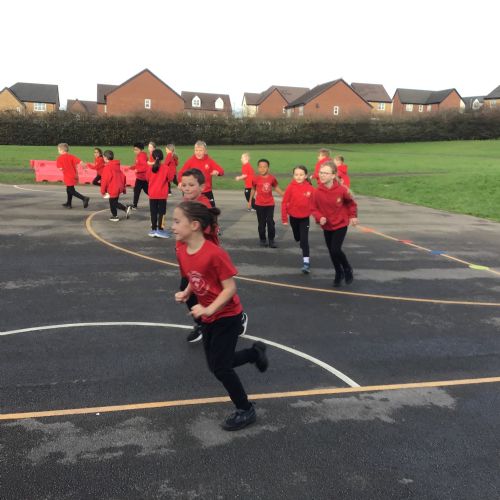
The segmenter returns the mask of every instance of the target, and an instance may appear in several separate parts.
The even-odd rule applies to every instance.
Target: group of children
[[[164,218],[171,183],[177,180],[184,199],[173,211],[172,232],[176,240],[176,253],[181,275],[180,291],[175,294],[175,301],[186,304],[196,326],[186,339],[191,343],[202,339],[209,369],[225,387],[236,409],[222,424],[223,429],[230,431],[241,429],[256,421],[256,413],[234,368],[251,362],[263,373],[269,366],[264,342],[256,342],[249,348],[236,351],[238,337],[246,332],[248,320],[237,294],[235,278],[237,271],[229,256],[219,245],[218,210],[212,190],[212,177],[224,175],[224,169],[208,156],[206,144],[199,140],[195,145],[194,152],[176,175],[177,160],[173,145],[167,145],[166,155],[151,142],[149,146],[149,157],[143,152],[144,144],[134,144],[136,180],[133,205],[125,206],[119,202],[119,195],[125,192],[125,177],[112,151],[95,149],[96,162],[90,166],[97,174],[93,183],[100,186],[101,193],[108,198],[113,221],[118,220],[117,209],[125,211],[127,219],[132,210],[137,208],[141,190],[149,196],[152,228],[149,236],[170,237],[164,230]],[[248,209],[256,211],[260,246],[276,249],[273,190],[282,196],[282,222],[291,226],[295,240],[300,243],[303,257],[302,273],[310,273],[308,232],[311,214],[322,229],[326,245],[335,271],[334,286],[340,286],[342,281],[349,285],[353,280],[352,267],[341,249],[349,224],[357,224],[357,206],[349,189],[349,177],[342,156],[331,160],[328,149],[321,149],[314,173],[309,179],[307,167],[300,165],[293,169],[293,179],[284,192],[280,188],[276,179],[270,172],[270,161],[261,158],[257,163],[258,176],[253,172],[248,154],[242,155],[242,174],[236,178],[245,181],[245,197]],[[90,201],[75,190],[77,166],[82,164],[81,160],[68,153],[68,144],[59,144],[58,167],[63,170],[68,198],[65,207],[71,208],[72,197],[81,198],[86,209]],[[317,188],[312,187],[311,179],[317,180]]]

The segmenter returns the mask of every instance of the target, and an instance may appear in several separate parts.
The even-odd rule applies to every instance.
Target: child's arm
[[[223,289],[212,303],[208,306],[204,307],[200,304],[194,305],[191,309],[191,313],[195,318],[199,318],[202,316],[210,317],[227,304],[236,293],[236,284],[233,276],[221,282]]]
[[[284,194],[282,201],[281,209],[282,221],[283,224],[286,225],[288,224],[288,218],[287,207],[290,197],[290,192],[288,188],[287,188]]]
[[[175,298],[176,302],[180,303],[184,303],[188,300],[192,293],[191,283],[188,283],[188,286],[182,291],[180,291],[175,294]]]
[[[224,171],[222,167],[219,165],[213,160],[211,162],[212,171],[211,169],[210,175],[213,176],[222,176],[224,175]]]
[[[248,208],[251,208],[252,202],[254,198],[255,192],[255,187],[252,187],[250,194],[250,195],[248,203]]]
[[[284,196],[284,192],[277,184],[274,188],[274,189],[279,195],[283,197]]]
[[[240,175],[235,177],[235,180],[239,181],[244,179],[248,177],[248,175],[246,174],[242,174]]]

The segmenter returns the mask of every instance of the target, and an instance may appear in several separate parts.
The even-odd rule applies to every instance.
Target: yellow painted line
[[[500,307],[500,303],[488,302],[459,301],[439,299],[429,299],[414,297],[407,297],[344,291],[326,289],[289,284],[241,276],[234,277],[239,280],[258,284],[284,288],[337,295],[387,300],[423,303],[453,305],[478,306]],[[103,244],[130,255],[165,265],[174,267],[178,267],[178,264],[173,262],[148,256],[142,254],[125,248],[112,243],[104,239],[96,233],[92,227],[92,221],[95,215],[101,212],[106,212],[106,210],[102,210],[89,215],[85,222],[86,228],[90,235]],[[396,238],[389,237],[391,240]]]
[[[406,242],[394,237],[373,229],[358,225],[358,229],[365,233],[371,233],[390,240],[402,243],[408,246],[427,252],[432,252],[432,250],[414,243]],[[446,253],[442,253],[438,255],[457,262],[463,264],[468,267],[472,269],[479,270],[484,270],[496,275],[500,276],[500,272],[494,270],[486,266],[477,265],[469,262],[450,255]]]
[[[473,385],[493,383],[500,383],[500,377],[437,381],[357,387],[328,388],[294,391],[254,394],[247,397],[252,400],[278,399],[332,395],[399,390],[409,390],[414,389]],[[217,397],[190,399],[156,402],[119,405],[81,408],[16,413],[0,414],[0,421],[67,416],[102,413],[109,413],[125,411],[142,410],[212,404],[230,402],[229,397]]]

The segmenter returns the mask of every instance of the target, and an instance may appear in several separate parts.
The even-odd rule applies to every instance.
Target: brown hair
[[[323,148],[322,148],[317,152],[320,154],[326,157],[329,157],[331,153],[329,149]]]
[[[70,151],[69,150],[69,145],[66,143],[59,143],[57,147],[57,148],[62,150],[66,152]]]
[[[217,223],[217,218],[221,211],[217,207],[209,208],[201,203],[193,201],[183,201],[177,206],[190,221],[199,221],[202,231],[205,231],[209,226],[211,230],[215,230]]]
[[[334,160],[341,161],[339,162],[344,163],[344,157],[340,155],[336,156],[335,156]]]

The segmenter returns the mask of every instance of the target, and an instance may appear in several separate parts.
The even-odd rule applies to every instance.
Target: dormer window
[[[219,110],[225,109],[224,108],[224,103],[222,99],[222,98],[219,97],[215,102],[215,108]]]
[[[195,108],[200,108],[201,106],[201,99],[197,96],[195,96],[192,100],[192,107]]]

